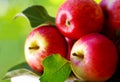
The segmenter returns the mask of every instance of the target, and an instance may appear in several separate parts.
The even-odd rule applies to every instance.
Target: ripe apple
[[[75,75],[82,80],[94,82],[100,82],[108,80],[114,73],[116,69],[118,60],[118,55],[115,45],[114,46],[113,42],[103,35],[96,33],[92,33],[87,35],[86,35],[82,37],[78,40],[75,43],[72,48],[70,57],[71,63],[71,67]]]
[[[28,36],[25,43],[25,57],[27,61],[31,68],[32,68],[36,71],[39,72],[43,72],[43,66],[42,61],[48,56],[52,54],[59,54],[63,57],[65,57],[67,53],[67,43],[64,37],[55,26],[49,25],[43,25],[45,26],[40,26],[32,30]]]
[[[107,38],[108,37],[112,40],[114,41],[112,42],[115,42],[117,38],[116,35],[117,30],[120,29],[120,0],[102,0],[100,3],[100,5],[102,8],[105,15],[105,22],[103,32],[106,36],[107,34]]]
[[[66,0],[66,2],[65,2],[60,6],[58,11],[57,13],[56,20],[56,24],[58,28],[64,36],[74,39],[78,39],[82,36],[92,32],[99,32],[101,31],[104,20],[104,17],[103,12],[100,6],[93,0]]]

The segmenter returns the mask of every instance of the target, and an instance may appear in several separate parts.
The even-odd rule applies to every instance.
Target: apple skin
[[[66,55],[66,59],[69,60],[70,60],[70,55],[73,44],[77,41],[76,40],[66,37],[64,38],[66,39],[68,46],[68,54]]]
[[[114,73],[116,69],[118,60],[118,55],[117,50],[114,44],[113,43],[113,42],[103,35],[96,33],[92,33],[87,35],[86,35],[82,37],[78,40],[75,43],[72,48],[70,58],[71,63],[71,67],[75,75],[80,79],[84,81],[96,82],[100,82],[104,81],[103,82],[109,79]]]
[[[104,15],[102,10],[100,6],[93,0],[66,0],[66,2],[65,2],[59,7],[56,18],[56,24],[58,28],[64,36],[68,37],[69,38],[75,39],[79,39],[80,37],[89,33],[96,32],[100,32],[102,28],[102,26],[104,22]]]
[[[37,72],[42,73],[44,69],[43,66],[42,61],[48,56],[52,54],[59,54],[63,57],[65,57],[67,53],[67,43],[64,37],[55,26],[49,25],[43,25],[45,26],[40,26],[32,30],[28,36],[25,42],[25,57],[27,62],[31,68]]]
[[[104,34],[108,37],[114,42],[118,39],[117,38],[116,33],[119,28],[120,30],[120,0],[102,0],[100,3],[100,5],[103,11],[105,16],[105,21],[103,29],[104,28],[103,30],[102,30]]]
[[[103,11],[105,15],[105,21],[104,26],[102,32],[102,33],[108,37],[116,44],[117,50],[119,55],[118,56],[118,63],[117,68],[115,73],[115,77],[119,77],[120,79],[119,73],[120,75],[120,69],[119,71],[120,67],[120,35],[115,34],[119,31],[117,30],[120,30],[120,0],[101,0],[100,5],[103,10]]]

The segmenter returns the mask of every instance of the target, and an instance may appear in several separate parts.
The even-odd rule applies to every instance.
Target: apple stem
[[[68,27],[70,26],[70,22],[67,18],[66,21],[65,25]]]
[[[29,47],[29,49],[35,49],[35,50],[39,49],[39,46],[35,46],[33,47]]]
[[[76,56],[82,59],[84,58],[84,55],[83,54],[79,54],[79,55],[75,53],[71,54],[74,56]]]

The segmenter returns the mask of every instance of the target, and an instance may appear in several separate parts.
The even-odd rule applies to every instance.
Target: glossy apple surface
[[[25,57],[28,63],[35,71],[39,72],[43,72],[43,68],[42,61],[48,56],[52,54],[59,54],[63,57],[65,57],[67,53],[67,43],[64,37],[58,30],[55,26],[45,25],[47,26],[41,26],[32,30],[28,36],[25,43]]]
[[[101,31],[104,20],[104,17],[103,12],[100,6],[93,0],[66,0],[66,2],[65,2],[60,6],[58,11],[57,13],[56,20],[56,24],[58,28],[64,36],[74,39],[78,39],[82,36],[92,32],[99,32]]]
[[[82,37],[78,40],[75,43],[72,48],[71,55],[70,54],[71,66],[73,71],[77,77],[83,80],[93,82],[103,82],[109,79],[114,73],[116,69],[118,59],[118,55],[115,45],[112,43],[113,42],[104,36],[100,34],[96,33],[92,33]]]
[[[116,34],[117,30],[120,29],[120,0],[102,0],[100,3],[100,5],[102,8],[104,12],[105,18],[105,22],[103,31],[105,35],[107,35],[111,40],[116,41],[116,37],[117,39]]]

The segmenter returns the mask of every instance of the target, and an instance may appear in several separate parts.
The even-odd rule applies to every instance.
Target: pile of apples
[[[44,69],[42,62],[44,59],[52,54],[59,54],[63,57],[67,59],[70,63],[72,70],[76,77],[84,81],[98,82],[105,81],[111,78],[114,74],[118,66],[119,54],[118,56],[120,49],[119,33],[120,23],[120,0],[102,0],[99,5],[93,0],[66,0],[59,8],[58,13],[57,11],[56,21],[55,25],[47,24],[41,25],[31,31],[25,42],[25,56],[27,61],[31,68],[32,68],[37,72],[41,73],[45,70]]]

